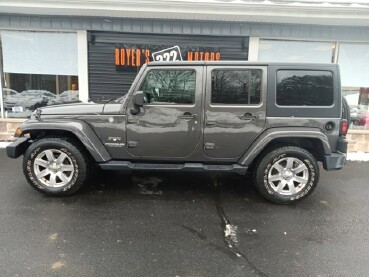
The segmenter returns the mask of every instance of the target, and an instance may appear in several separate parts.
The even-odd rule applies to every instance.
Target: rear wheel
[[[73,194],[81,188],[87,181],[89,166],[89,158],[81,149],[76,141],[65,138],[44,138],[33,143],[27,150],[24,156],[23,167],[24,173],[27,180],[33,188],[47,195],[54,196],[65,196]]]
[[[285,204],[289,204],[305,198],[315,189],[319,180],[319,168],[316,159],[307,150],[294,146],[286,146],[275,149],[263,157],[256,166],[256,171],[254,176],[256,185],[259,191],[266,199],[276,203]]]

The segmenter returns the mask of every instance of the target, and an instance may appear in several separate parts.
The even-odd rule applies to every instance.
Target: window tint
[[[236,70],[223,69],[221,70],[212,70],[212,88],[211,103],[218,104],[259,104],[261,99],[261,80],[262,70],[258,69]]]
[[[196,72],[195,70],[158,70],[154,69],[149,71],[140,89],[144,92],[145,103],[156,104],[193,104],[195,100]]]
[[[277,71],[277,104],[283,106],[329,106],[333,104],[333,76],[331,71],[314,71],[282,70]]]

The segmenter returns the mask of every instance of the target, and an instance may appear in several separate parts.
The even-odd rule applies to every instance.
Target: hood
[[[79,103],[69,104],[55,105],[44,107],[38,109],[41,115],[77,115],[82,114],[80,115],[93,114],[101,114],[103,111],[104,104],[98,104],[91,102],[87,103]]]

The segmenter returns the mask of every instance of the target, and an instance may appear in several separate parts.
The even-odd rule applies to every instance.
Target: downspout
[[[1,114],[1,118],[4,118],[4,110],[3,93],[3,81],[4,77],[3,72],[2,52],[1,34],[0,32],[0,102]]]

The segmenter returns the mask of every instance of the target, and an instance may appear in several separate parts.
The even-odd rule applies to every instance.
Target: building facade
[[[62,1],[15,1],[0,3],[0,100],[1,104],[0,139],[9,139],[13,129],[36,109],[43,106],[81,101],[103,102],[126,94],[141,65],[149,61],[158,60],[233,60],[338,63],[341,71],[342,91],[350,105],[352,120],[350,138],[350,151],[369,151],[369,5],[359,1],[349,4],[339,0],[322,3],[318,1],[274,1],[215,1],[210,0],[196,1],[169,0],[147,1],[93,1],[71,1],[66,4]]]

